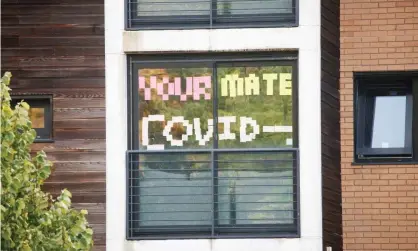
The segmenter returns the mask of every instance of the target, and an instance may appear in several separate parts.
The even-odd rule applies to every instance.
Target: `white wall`
[[[276,250],[285,251],[322,251],[321,167],[320,98],[320,0],[300,0],[299,27],[291,28],[240,29],[204,30],[137,31],[124,31],[124,3],[119,0],[105,0],[106,78],[106,101],[107,193],[107,207],[106,238],[107,250],[112,251],[124,250],[129,251],[264,251]],[[299,124],[301,211],[301,238],[289,239],[242,239],[188,240],[126,241],[125,174],[125,153],[127,146],[127,76],[126,53],[189,51],[197,51],[201,52],[216,51],[267,50],[291,49],[299,51]]]

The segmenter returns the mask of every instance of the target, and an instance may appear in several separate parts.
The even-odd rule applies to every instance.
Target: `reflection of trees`
[[[179,96],[170,96],[170,100],[164,101],[158,96],[155,89],[152,89],[151,96],[151,100],[147,101],[144,98],[144,91],[139,91],[139,109],[140,113],[139,122],[141,128],[142,118],[152,114],[163,114],[167,120],[171,119],[174,116],[183,116],[191,123],[193,123],[193,118],[200,118],[202,134],[206,132],[208,128],[207,120],[213,118],[212,100],[205,100],[195,101],[189,96],[187,101],[180,101]],[[150,76],[157,76],[157,80],[161,81],[163,76],[170,76],[170,80],[173,81],[174,77],[182,77],[182,91],[186,90],[186,84],[185,77],[211,75],[211,69],[207,68],[174,68],[172,69],[141,69],[139,73],[140,76],[144,76],[146,80],[146,86],[150,86],[149,79]],[[154,122],[149,125],[149,136],[151,144],[164,144],[166,149],[173,148],[166,140],[162,133],[165,126],[165,122],[157,123]],[[180,139],[185,132],[185,128],[181,124],[175,123],[172,129],[172,134],[175,139]],[[194,139],[189,137],[188,141],[184,143],[184,148],[192,148],[201,147]]]
[[[230,148],[243,147],[278,147],[286,145],[286,138],[292,138],[292,133],[260,133],[255,140],[251,142],[241,143],[239,140],[239,117],[244,116],[251,117],[256,120],[260,126],[267,125],[292,125],[292,96],[280,96],[278,91],[279,87],[275,86],[273,96],[267,96],[264,82],[260,77],[260,95],[254,96],[238,96],[234,98],[226,97],[222,97],[218,93],[218,116],[237,116],[237,122],[231,125],[231,131],[237,135],[237,140],[219,141],[220,147]],[[164,114],[167,120],[174,116],[184,116],[191,124],[194,118],[200,118],[202,132],[207,132],[207,120],[213,117],[212,100],[207,100],[194,101],[190,96],[187,102],[180,101],[178,96],[170,96],[170,100],[164,102],[157,94],[155,90],[152,90],[152,100],[148,101],[143,100],[143,91],[139,92],[140,98],[140,123],[142,118],[151,114]],[[182,90],[186,89],[185,77],[192,76],[212,75],[210,68],[171,68],[169,69],[140,69],[140,75],[146,77],[146,85],[149,86],[149,76],[154,75],[160,80],[165,76],[170,76],[171,81],[176,77],[180,77],[183,79],[182,84]],[[238,67],[218,68],[218,77],[217,82],[220,83],[220,79],[228,74],[238,74],[242,77],[246,77],[249,74],[254,73],[261,77],[263,73],[291,73],[291,67],[287,66],[266,66],[262,67]],[[155,142],[152,144],[165,144],[165,148],[172,148],[162,135],[162,131],[165,125],[165,122],[157,123],[153,122],[149,128],[150,142]],[[174,124],[172,131],[174,138],[179,139],[185,132],[185,128],[179,124]],[[200,147],[194,139],[184,142],[184,148],[191,148]],[[218,130],[223,133],[223,124],[218,124]],[[206,147],[211,147],[209,143]]]
[[[260,95],[254,96],[238,96],[234,98],[220,96],[220,90],[218,96],[218,112],[219,116],[236,116],[238,121],[239,117],[244,116],[251,117],[256,120],[260,126],[281,125],[292,126],[292,96],[280,96],[277,84],[274,87],[274,96],[266,96],[266,87],[264,82],[261,78],[263,73],[291,73],[291,67],[287,66],[269,66],[267,67],[239,67],[217,68],[219,84],[222,77],[228,74],[239,74],[241,78],[253,73],[260,77]],[[260,133],[254,141],[245,143],[240,143],[238,136],[236,140],[220,141],[220,147],[227,148],[256,147],[281,147],[286,146],[286,138],[292,138],[292,133]],[[235,133],[239,136],[239,123],[231,124],[231,132]],[[218,126],[220,133],[224,130]]]
[[[226,148],[236,148],[281,147],[286,146],[286,138],[292,138],[292,133],[260,133],[255,140],[251,142],[241,143],[239,139],[240,126],[239,117],[243,116],[255,119],[260,126],[286,125],[284,126],[292,126],[292,96],[279,96],[279,86],[274,85],[274,96],[267,96],[265,82],[262,78],[262,73],[291,73],[291,66],[264,66],[262,67],[240,67],[218,68],[217,82],[220,83],[221,78],[228,74],[239,74],[241,78],[253,73],[260,77],[260,95],[256,96],[221,97],[219,87],[218,102],[218,116],[237,116],[236,123],[231,124],[231,132],[236,134],[236,140],[219,141],[219,147]],[[293,166],[293,154],[274,153],[262,154],[247,154],[224,154],[218,159],[229,163],[217,163],[220,178],[223,174],[229,178],[221,185],[228,195],[229,207],[235,210],[242,197],[241,192],[249,190],[242,190],[242,184],[246,184],[247,189],[259,189],[259,186],[252,185],[251,180],[261,180],[270,175],[275,176],[287,174],[291,175]],[[153,114],[164,114],[167,121],[174,116],[183,116],[193,124],[193,118],[200,118],[202,134],[207,133],[207,120],[213,118],[213,100],[207,100],[194,101],[190,96],[185,103],[175,96],[170,96],[170,100],[164,101],[157,95],[156,91],[152,90],[152,100],[144,101],[143,91],[139,92],[140,127],[143,117]],[[166,172],[184,174],[188,179],[192,179],[200,172],[208,171],[211,165],[198,161],[209,161],[210,156],[195,154],[166,154],[153,159],[157,162],[146,164],[150,169],[159,170]],[[281,215],[267,212],[257,212],[263,210],[285,210],[292,206],[292,195],[275,196],[253,193],[259,198],[255,201],[267,203],[255,204],[249,208],[257,213],[246,215],[256,223],[258,219],[275,218]],[[182,91],[186,89],[185,77],[211,75],[213,71],[209,68],[173,68],[169,69],[140,69],[140,75],[146,77],[146,85],[149,86],[149,76],[154,75],[161,81],[162,76],[170,76],[171,81],[176,77],[182,77]],[[149,125],[150,144],[164,144],[166,149],[173,148],[162,134],[165,124],[164,122],[154,122]],[[212,141],[205,146],[199,146],[193,135],[184,144],[183,148],[212,148]],[[186,132],[182,125],[174,124],[172,131],[174,138],[179,138]],[[271,193],[279,193],[285,189],[293,189],[291,182],[284,187],[277,187],[271,186]],[[250,179],[240,180],[240,175],[246,176],[251,175]],[[219,133],[223,133],[223,124],[218,124]],[[277,203],[277,200],[290,201],[284,204]],[[241,182],[241,187],[237,186],[237,182]],[[158,159],[165,162],[158,164]],[[233,213],[230,218],[237,217]]]

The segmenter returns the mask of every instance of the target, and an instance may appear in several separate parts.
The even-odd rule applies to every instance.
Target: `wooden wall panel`
[[[88,218],[95,231],[95,250],[105,250],[106,195],[105,156],[105,135],[104,27],[104,0],[1,0],[2,56],[1,61],[2,71],[12,71],[12,87],[14,94],[53,94],[53,125],[54,143],[37,143],[32,146],[33,151],[45,150],[50,160],[54,161],[54,171],[43,187],[56,196],[64,187],[72,191],[74,207],[89,210]]]
[[[339,61],[340,57],[339,50],[339,0],[322,0],[321,5],[321,105],[322,161],[322,178],[323,238],[323,243],[324,249],[331,246],[333,251],[342,251],[343,246],[342,241],[342,219],[341,196],[341,167],[340,160],[341,156],[340,149],[340,110],[339,87]]]

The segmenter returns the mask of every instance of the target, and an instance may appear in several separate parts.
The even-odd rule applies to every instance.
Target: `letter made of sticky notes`
[[[259,81],[259,77],[258,77],[254,74],[249,74],[249,76],[245,78],[245,95],[259,95],[260,88]]]
[[[200,100],[200,96],[203,95],[205,100],[210,100],[211,98],[211,96],[210,91],[208,92],[205,91],[211,89],[211,76],[201,76],[199,77],[193,77],[193,99],[196,100]],[[201,83],[205,84],[203,85],[205,86],[201,87]]]
[[[281,96],[286,95],[292,95],[292,77],[291,73],[281,73],[280,76],[280,94]]]
[[[148,117],[144,117],[142,120],[142,145],[146,146],[148,150],[163,150],[164,148],[164,144],[150,145],[149,142],[149,131],[148,126],[149,128],[149,122],[156,121],[164,121],[164,115],[149,115]]]
[[[232,97],[240,96],[244,95],[244,79],[240,78],[238,74],[230,74],[232,75],[227,75],[223,78],[221,78],[221,96],[228,96],[228,88],[229,90],[229,96]]]
[[[263,80],[267,81],[266,82],[266,94],[269,95],[273,95],[273,89],[274,81],[277,80],[277,74],[275,73],[265,73],[267,74],[263,74]]]

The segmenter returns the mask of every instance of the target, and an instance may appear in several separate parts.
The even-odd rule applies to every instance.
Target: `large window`
[[[161,0],[157,1],[147,0],[127,0],[128,9],[128,28],[151,29],[164,29],[171,28],[175,29],[182,28],[205,28],[248,27],[288,26],[296,26],[296,0],[204,0],[200,1],[192,0]]]
[[[414,119],[416,120],[418,87],[412,73],[360,73],[356,75],[356,129],[355,133],[356,137],[356,161],[365,163],[370,162],[411,162],[418,157],[414,152],[416,141],[414,138],[416,128],[414,128]]]
[[[209,56],[199,56],[187,55],[188,61],[179,56],[160,58],[144,57],[130,58],[131,78],[129,105],[130,124],[128,160],[128,238],[190,238],[257,236],[298,236],[298,195],[297,104],[297,76],[294,56],[244,54],[240,59],[228,54]]]

